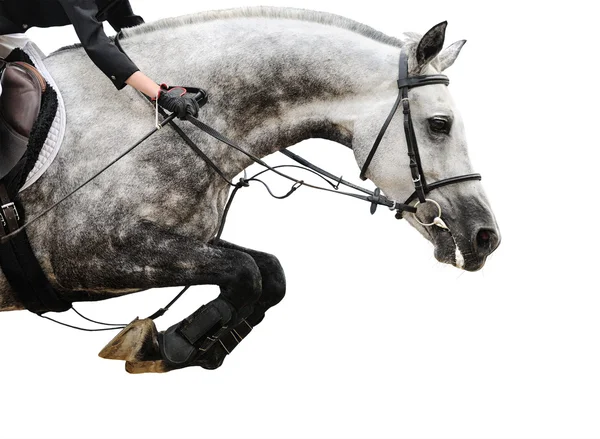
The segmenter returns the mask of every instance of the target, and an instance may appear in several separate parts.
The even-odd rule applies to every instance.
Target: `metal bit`
[[[435,225],[443,229],[448,230],[450,230],[449,229],[443,220],[439,217],[435,217],[433,220],[433,225]]]

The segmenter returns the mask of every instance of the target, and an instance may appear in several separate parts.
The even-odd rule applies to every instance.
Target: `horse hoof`
[[[161,360],[155,361],[127,361],[125,367],[127,372],[132,374],[153,373],[163,373],[167,372],[171,369],[167,366],[165,362]]]
[[[155,325],[153,321],[149,319],[138,320],[137,318],[122,330],[99,352],[100,358],[122,360],[134,362],[154,360],[159,359],[158,333]]]

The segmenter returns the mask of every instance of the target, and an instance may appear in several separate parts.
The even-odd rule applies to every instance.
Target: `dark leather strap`
[[[175,131],[198,156],[217,173],[217,175],[229,185],[234,187],[235,185],[228,179],[217,165],[201,150],[198,146],[177,124],[174,120],[170,120],[169,124]],[[164,118],[167,118],[168,116],[164,110],[160,106],[158,110]]]
[[[366,180],[366,172],[381,142],[400,104],[402,97],[400,92],[399,92],[396,100],[392,108],[392,109],[379,132],[377,137],[361,169],[360,177],[362,181]]]
[[[441,75],[426,75],[409,77],[399,78],[397,82],[399,88],[403,88],[405,87],[410,88],[428,85],[438,84],[449,85],[449,79],[447,76],[439,74]]]
[[[14,231],[19,228],[19,216],[16,205],[13,203],[9,197],[8,192],[4,184],[5,183],[0,182],[0,214],[3,218],[3,222],[6,223],[6,232],[9,233]]]
[[[452,177],[437,181],[427,185],[427,192],[428,193],[435,189],[452,184],[468,181],[480,181],[483,177],[477,173],[467,174],[465,175]],[[405,204],[409,204],[418,198],[416,190],[405,202]]]
[[[410,113],[410,106],[407,93],[408,93],[408,89],[404,87],[401,91],[404,119],[403,125],[407,144],[407,152],[409,159],[409,165],[414,186],[418,197],[421,202],[425,202],[425,193],[423,183],[424,178],[420,164],[420,157],[418,154],[418,150]]]
[[[28,310],[37,314],[49,311],[60,312],[70,309],[71,304],[59,298],[46,277],[32,249],[25,230],[8,241],[0,244],[0,265],[12,289],[16,294],[17,298]],[[0,180],[0,203],[2,215],[7,226],[0,235],[11,233],[19,228],[23,213],[18,204],[11,201],[4,183]]]

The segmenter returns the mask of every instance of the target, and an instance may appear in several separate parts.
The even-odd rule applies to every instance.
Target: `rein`
[[[289,196],[302,186],[346,196],[369,202],[371,206],[371,213],[374,213],[373,206],[383,205],[392,210],[402,210],[416,213],[416,208],[389,199],[380,193],[379,188],[374,191],[363,188],[334,175],[314,165],[305,159],[287,150],[278,151],[302,165],[294,167],[306,170],[318,175],[332,187],[330,188],[311,184],[293,177],[280,171],[280,167],[289,167],[289,165],[277,166],[271,166],[208,125],[189,114],[185,119],[210,136],[244,154],[254,162],[266,168],[265,170],[250,178],[241,178],[238,183],[233,183],[225,176],[223,172],[175,122],[175,114],[168,114],[160,107],[159,112],[165,118],[157,126],[104,167],[52,205],[35,216],[13,232],[0,238],[0,243],[6,242],[45,216],[121,160],[154,134],[167,125],[171,126],[190,148],[195,153],[229,185],[235,189],[248,186],[250,181],[259,181],[265,185],[272,196],[280,199]],[[281,197],[275,196],[264,182],[257,180],[257,176],[268,171],[272,172],[294,183],[288,194]],[[188,88],[192,90],[199,90],[195,97],[201,106],[206,101],[207,97],[205,90]],[[360,191],[366,195],[357,194],[338,190],[341,185]],[[227,216],[222,216],[223,223]]]
[[[232,183],[223,172],[175,122],[175,114],[168,115],[162,108],[158,107],[158,111],[165,118],[157,126],[104,167],[62,198],[11,233],[0,238],[0,243],[6,242],[24,231],[28,227],[42,218],[121,160],[154,134],[167,125],[172,127],[192,150],[230,186],[233,187],[225,207],[217,233],[214,240],[219,240],[223,232],[230,207],[239,189],[249,186],[253,180],[263,184],[271,196],[277,199],[287,198],[302,186],[347,196],[370,202],[372,215],[375,211],[378,205],[384,205],[393,210],[402,209],[416,212],[416,208],[392,201],[380,194],[380,190],[371,191],[353,184],[314,165],[303,158],[287,150],[279,151],[302,165],[285,165],[271,166],[212,128],[194,117],[188,115],[185,119],[207,134],[247,156],[254,162],[263,166],[264,170],[249,178],[243,177],[236,183]],[[68,324],[39,313],[37,315],[53,322],[69,328],[87,332],[94,332],[116,330],[121,330],[128,325],[122,324],[110,324],[90,319],[79,312],[71,304],[71,309],[84,320],[106,327],[93,329]],[[291,189],[285,194],[281,196],[275,195],[267,184],[257,177],[266,172],[272,172],[293,182]],[[289,167],[297,168],[308,171],[318,176],[331,186],[331,188],[309,184],[302,180],[298,180],[278,170]],[[164,314],[191,286],[187,285],[166,306],[161,308],[147,318],[154,320]],[[201,106],[207,101],[206,91],[199,89],[194,89],[196,93],[195,98]],[[361,192],[365,195],[339,191],[340,184]]]

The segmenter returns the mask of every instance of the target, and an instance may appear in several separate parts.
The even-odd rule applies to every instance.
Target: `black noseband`
[[[430,191],[447,185],[474,180],[481,180],[481,174],[467,174],[448,178],[429,184],[426,181],[422,166],[411,116],[408,90],[415,87],[437,84],[449,85],[449,78],[444,75],[423,75],[408,77],[408,55],[404,48],[400,52],[398,85],[399,89],[398,96],[371,149],[361,170],[360,176],[361,180],[366,180],[366,172],[396,112],[401,104],[404,117],[404,129],[407,145],[411,174],[415,190],[403,205],[407,205],[416,199],[423,203],[425,202],[425,197]],[[398,209],[397,217],[401,219],[403,209]]]

